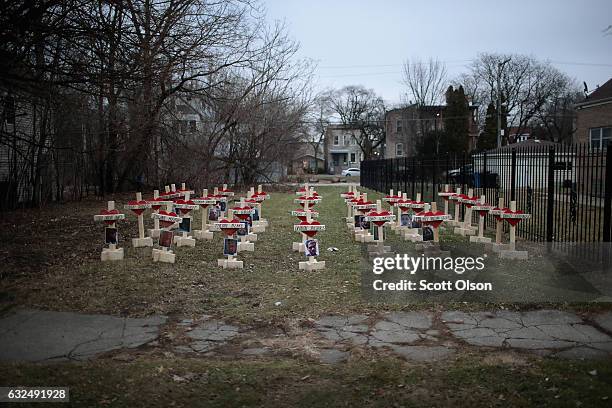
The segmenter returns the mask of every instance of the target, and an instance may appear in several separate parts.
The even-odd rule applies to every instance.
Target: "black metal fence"
[[[460,187],[465,194],[470,188],[476,196],[485,195],[487,203],[497,205],[498,199],[503,196],[507,207],[509,201],[516,201],[517,208],[531,214],[531,218],[520,223],[517,228],[517,235],[528,240],[555,242],[610,242],[611,234],[612,188],[612,149],[593,149],[586,145],[561,145],[544,142],[527,142],[520,144],[478,153],[455,155],[444,155],[432,158],[407,157],[364,161],[361,165],[361,185],[380,192],[399,191],[406,192],[409,198],[415,199],[417,193],[421,193],[422,200],[430,202],[436,200],[442,205],[442,199],[437,197],[436,192],[442,190],[447,183],[453,191]],[[488,228],[496,225],[493,216],[488,215],[486,224]]]

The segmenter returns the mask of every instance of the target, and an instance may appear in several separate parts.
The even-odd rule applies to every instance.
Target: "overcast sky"
[[[390,0],[370,1],[350,0],[263,0],[270,20],[283,20],[287,23],[291,36],[301,44],[300,57],[311,58],[318,63],[316,85],[319,90],[328,87],[337,88],[353,84],[360,84],[373,89],[390,104],[398,103],[403,92],[401,81],[401,64],[407,58],[427,59],[433,57],[445,62],[450,75],[454,76],[465,70],[465,65],[480,52],[496,52],[528,54],[543,60],[549,60],[560,69],[581,82],[586,81],[590,90],[612,78],[612,35],[605,35],[603,31],[612,23],[612,0],[458,0],[412,1]]]

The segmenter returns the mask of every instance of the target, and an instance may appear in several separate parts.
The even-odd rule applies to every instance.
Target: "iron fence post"
[[[608,146],[606,154],[606,162],[605,185],[603,224],[603,242],[610,242],[612,233],[611,228],[612,204],[612,146]]]
[[[554,173],[555,151],[554,147],[550,146],[549,150],[548,161],[548,171],[547,194],[547,203],[546,226],[546,242],[553,242],[554,238],[554,211]],[[514,168],[513,171],[514,174]]]

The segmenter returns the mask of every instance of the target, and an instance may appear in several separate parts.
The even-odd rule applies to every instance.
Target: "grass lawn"
[[[199,242],[195,248],[175,248],[177,264],[152,263],[150,248],[131,248],[129,238],[137,234],[135,216],[119,223],[119,230],[124,240],[125,258],[123,262],[100,262],[98,258],[102,245],[104,226],[93,223],[93,215],[104,205],[100,202],[87,201],[52,207],[39,211],[30,210],[18,212],[2,225],[2,241],[9,243],[3,250],[1,292],[4,303],[25,305],[38,308],[140,316],[149,314],[218,315],[244,322],[281,317],[315,317],[324,312],[339,312],[368,308],[360,300],[360,247],[351,240],[339,218],[345,211],[344,204],[337,195],[341,187],[320,188],[326,198],[318,207],[321,222],[327,225],[327,230],[319,234],[321,242],[321,259],[329,263],[327,269],[310,273],[298,273],[298,263],[304,257],[291,251],[291,243],[300,239],[291,226],[297,221],[289,212],[299,206],[293,203],[295,195],[283,193],[271,193],[271,199],[264,204],[263,213],[270,225],[265,233],[259,234],[254,253],[241,253],[238,258],[244,260],[244,270],[223,270],[216,265],[216,260],[222,257],[222,235],[217,233],[213,241]],[[196,212],[194,226],[200,225],[200,213]],[[326,251],[331,246],[339,248],[338,252]],[[284,307],[273,306],[280,300]]]
[[[271,406],[323,407],[328,406],[368,406],[377,407],[456,406],[485,407],[497,406],[608,407],[612,396],[612,366],[608,363],[563,362],[551,360],[529,360],[501,358],[495,355],[483,356],[467,356],[452,364],[416,365],[396,359],[369,360],[364,359],[338,366],[329,366],[292,359],[237,361],[151,357],[142,357],[130,362],[120,362],[110,359],[99,359],[94,362],[44,365],[0,365],[0,378],[11,378],[11,384],[71,386],[71,406],[156,407],[177,407],[200,406],[212,407]]]
[[[94,200],[50,206],[41,210],[22,210],[4,213],[0,225],[0,305],[4,311],[17,306],[42,309],[133,316],[164,314],[172,319],[211,315],[232,323],[277,329],[290,322],[306,322],[323,314],[370,313],[399,309],[442,310],[456,309],[533,308],[543,304],[442,303],[425,299],[405,305],[366,302],[361,294],[361,270],[365,261],[362,246],[352,240],[342,219],[346,213],[345,205],[338,195],[346,186],[316,186],[324,200],[316,207],[327,229],[317,235],[327,269],[307,273],[298,271],[298,262],[304,258],[291,250],[291,242],[300,238],[292,229],[295,219],[288,213],[295,208],[293,192],[271,192],[271,199],[264,203],[263,216],[269,220],[269,229],[258,236],[254,253],[240,253],[246,267],[242,270],[223,270],[215,265],[222,254],[222,239],[219,233],[212,242],[198,242],[195,248],[176,248],[177,262],[173,265],[152,263],[150,248],[132,249],[129,239],[137,234],[135,216],[118,224],[126,257],[122,263],[99,262],[104,227],[93,222],[93,217],[106,203]],[[0,385],[70,386],[74,406],[166,407],[171,406],[424,406],[609,406],[612,395],[612,365],[607,361],[594,362],[557,360],[519,353],[466,349],[448,361],[432,364],[408,362],[396,357],[363,353],[340,365],[323,365],[299,353],[260,358],[231,358],[226,355],[181,357],[162,345],[154,349],[136,350],[106,355],[92,361],[46,364],[0,364]],[[555,308],[576,308],[585,313],[610,306],[554,304]],[[414,245],[389,234],[389,242],[398,248],[414,253]],[[116,196],[118,209],[132,196]],[[447,233],[442,240],[462,241]],[[196,212],[194,226],[200,225],[200,213]],[[329,246],[338,248],[337,252],[326,251]],[[370,200],[381,196],[370,192]],[[146,217],[147,228],[153,223]]]
[[[150,248],[131,248],[130,238],[137,235],[137,225],[133,216],[118,224],[125,251],[125,261],[100,263],[99,253],[103,244],[103,226],[93,222],[93,215],[104,206],[103,202],[90,200],[53,206],[40,210],[26,210],[7,213],[0,226],[0,239],[5,243],[0,253],[0,300],[5,308],[17,305],[53,310],[104,313],[127,316],[139,316],[157,314],[185,316],[207,314],[245,323],[288,318],[313,318],[326,313],[365,312],[386,309],[399,309],[399,305],[364,302],[361,293],[361,271],[366,261],[361,245],[353,241],[341,219],[346,213],[345,204],[338,194],[347,188],[339,186],[319,186],[318,191],[324,198],[317,208],[320,213],[320,220],[328,228],[317,236],[321,244],[321,260],[327,261],[327,269],[306,273],[298,272],[298,263],[304,257],[291,251],[291,243],[300,236],[291,229],[296,220],[289,211],[298,207],[291,193],[271,193],[271,199],[265,203],[263,212],[270,225],[265,233],[259,234],[254,253],[245,252],[238,255],[245,263],[244,270],[223,270],[216,265],[216,260],[222,257],[222,237],[218,232],[213,241],[198,242],[195,248],[175,248],[177,264],[152,263]],[[544,274],[521,274],[515,263],[495,261],[494,269],[505,268],[503,276],[516,275],[513,285],[533,288],[536,298],[538,278]],[[415,254],[414,245],[390,233],[387,240],[398,251]],[[410,309],[437,308],[439,304],[429,299],[414,299],[401,307]],[[525,264],[532,270],[553,267],[534,258]],[[443,241],[449,243],[465,242],[466,239],[447,233],[442,236]],[[468,308],[492,307],[487,304],[463,304],[460,299],[451,307]],[[117,208],[121,208],[127,197],[117,197]],[[195,213],[194,227],[200,224],[200,211]],[[507,307],[533,307],[529,304],[508,304]],[[371,191],[369,197],[372,201],[381,195]],[[329,246],[338,248],[337,252],[326,251]],[[147,226],[153,222],[146,217]]]

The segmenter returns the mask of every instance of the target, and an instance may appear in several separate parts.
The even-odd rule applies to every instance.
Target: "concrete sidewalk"
[[[163,328],[172,332],[170,343],[164,346],[171,352],[203,357],[219,355],[232,358],[255,358],[293,355],[297,352],[325,363],[333,364],[345,361],[354,353],[390,353],[411,361],[427,362],[449,359],[466,350],[526,352],[540,356],[575,359],[608,359],[612,357],[612,312],[599,313],[586,320],[572,312],[553,310],[539,310],[520,312],[502,310],[478,312],[449,311],[434,313],[425,311],[380,313],[368,315],[328,315],[315,320],[303,320],[288,322],[287,326],[295,329],[276,332],[270,328],[259,329],[231,324],[209,316],[170,322],[163,316],[155,316],[141,319],[72,313],[28,310],[19,310],[0,318],[0,361],[43,361],[82,360],[120,349],[131,349],[148,344],[159,348],[158,336]]]
[[[0,319],[0,360],[11,361],[83,360],[105,352],[122,348],[134,348],[158,338],[160,326],[167,320],[162,316],[143,318],[125,318],[102,315],[78,314],[79,313],[29,310],[18,310]]]

